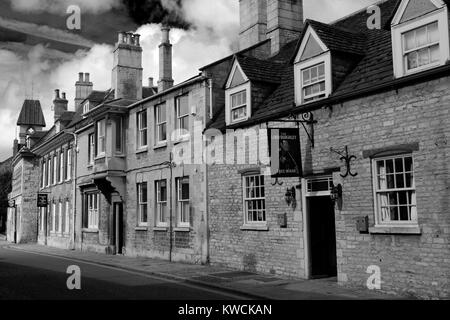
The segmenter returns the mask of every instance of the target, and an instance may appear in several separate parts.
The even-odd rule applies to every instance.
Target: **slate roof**
[[[269,59],[271,62],[278,57],[279,61],[284,61],[279,57],[289,57],[289,61],[285,62],[281,73],[282,77],[279,86],[259,106],[252,106],[252,116],[249,120],[230,127],[238,127],[247,126],[286,116],[292,113],[300,113],[317,104],[316,108],[328,103],[329,101],[352,97],[376,88],[391,88],[395,84],[404,82],[408,79],[395,79],[393,73],[392,48],[390,27],[391,21],[399,5],[402,0],[388,0],[376,4],[380,7],[382,14],[382,30],[368,30],[367,25],[367,14],[365,9],[348,16],[328,25],[323,23],[310,20],[306,22],[311,25],[323,42],[333,51],[355,54],[359,56],[354,67],[347,73],[342,81],[334,88],[329,98],[306,105],[294,106],[295,97],[294,84],[294,68],[292,63],[305,31],[300,38],[286,45],[277,56]],[[215,115],[207,127],[225,130],[225,107]],[[434,69],[434,73],[446,68],[450,69],[450,65]],[[415,75],[414,77],[426,77],[426,72]],[[450,0],[445,0],[446,4],[450,7]],[[258,72],[255,68],[252,72]]]
[[[22,107],[17,123],[18,126],[22,125],[39,126],[45,127],[46,125],[44,117],[41,106],[40,101],[36,100],[25,100]]]

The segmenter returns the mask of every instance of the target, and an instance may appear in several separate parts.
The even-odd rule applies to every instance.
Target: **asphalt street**
[[[84,263],[68,259],[13,250],[0,246],[0,300],[109,300],[113,299],[128,300],[224,300],[245,299],[236,295],[207,288],[148,275],[90,263]],[[67,281],[70,276],[67,271],[70,266],[78,266],[81,272],[80,282],[81,286],[80,290],[68,290]]]

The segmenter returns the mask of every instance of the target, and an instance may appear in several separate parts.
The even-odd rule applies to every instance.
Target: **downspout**
[[[76,237],[75,228],[76,206],[76,196],[77,174],[77,169],[78,147],[78,142],[76,133],[72,132],[66,132],[70,134],[74,137],[74,144],[73,148],[74,152],[73,161],[73,174],[72,178],[73,182],[73,193],[72,204],[73,202],[72,209],[73,215],[72,224],[72,232],[70,244],[70,250],[75,250],[76,244],[75,246]]]
[[[170,188],[169,195],[170,193],[169,212],[169,223],[170,221],[169,230],[169,261],[172,262],[173,242],[173,202],[174,198],[172,192],[173,194],[173,185],[172,187],[173,181],[173,167],[172,158],[172,154],[170,151],[170,160],[169,164],[170,172],[170,182],[169,186]]]
[[[213,119],[213,80],[211,77],[208,82],[209,86],[210,95],[209,100],[209,116],[210,120]]]

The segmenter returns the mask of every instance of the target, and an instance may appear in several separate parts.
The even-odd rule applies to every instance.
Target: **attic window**
[[[326,93],[325,74],[325,63],[321,63],[319,64],[302,70],[302,83],[303,101],[308,102],[320,99],[325,97]]]
[[[393,19],[392,26],[393,59],[394,63],[394,73],[397,78],[432,68],[444,65],[450,57],[449,42],[448,13],[448,9],[444,2],[437,0],[428,0],[420,2],[407,0],[403,0],[396,14]]]
[[[232,122],[238,121],[246,118],[247,116],[247,105],[246,94],[246,90],[244,90],[237,93],[231,95],[231,118]]]
[[[83,105],[83,113],[85,114],[89,112],[90,108],[89,101],[87,102]]]
[[[226,85],[226,122],[228,125],[237,123],[248,120],[251,116],[251,92],[252,88],[251,83],[236,60],[234,64]]]

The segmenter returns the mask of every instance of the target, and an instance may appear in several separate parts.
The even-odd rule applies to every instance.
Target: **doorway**
[[[316,196],[307,198],[307,203],[308,225],[310,261],[311,278],[328,278],[337,276],[336,236],[334,204],[330,196]]]
[[[115,246],[115,255],[119,255],[123,254],[124,241],[123,230],[123,204],[121,203],[114,203],[114,229],[113,227],[114,233],[114,237],[113,242]]]

